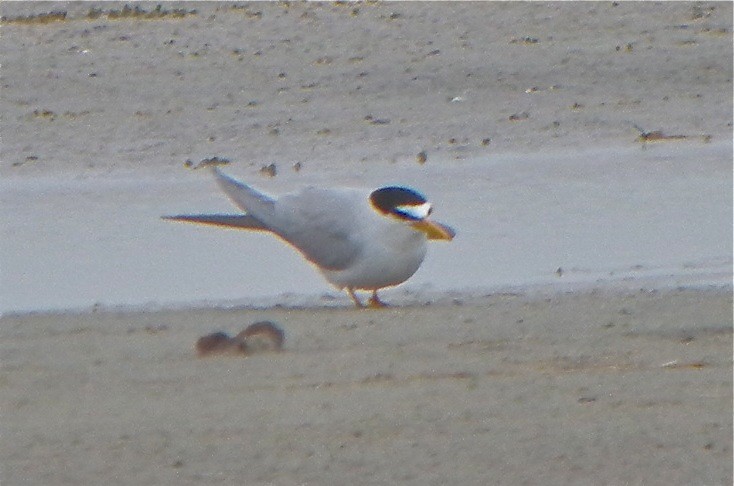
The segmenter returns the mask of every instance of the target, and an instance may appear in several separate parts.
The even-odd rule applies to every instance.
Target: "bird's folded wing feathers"
[[[208,215],[203,214],[199,215],[185,215],[163,216],[162,218],[166,220],[195,223],[210,225],[227,227],[239,229],[244,229],[260,231],[268,231],[269,229],[266,225],[250,215],[240,215],[210,214]]]
[[[343,194],[315,189],[307,189],[300,193],[285,196],[277,200],[220,172],[218,168],[213,165],[212,170],[220,187],[238,208],[247,213],[243,215],[188,215],[164,216],[163,219],[245,229],[270,231],[295,247],[309,260],[323,269],[336,270],[347,268],[362,251],[362,246],[354,238],[355,218],[353,212],[352,201],[343,199]]]

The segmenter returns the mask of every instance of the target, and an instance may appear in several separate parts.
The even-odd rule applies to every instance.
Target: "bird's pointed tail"
[[[212,170],[220,187],[235,205],[240,209],[260,221],[271,221],[273,216],[275,199],[223,173],[216,167],[212,167]]]
[[[267,231],[273,231],[269,224],[273,220],[275,199],[221,172],[219,167],[228,164],[228,160],[217,157],[201,160],[193,169],[207,169],[211,171],[220,187],[235,205],[245,213],[241,215],[213,214],[163,216],[162,219],[175,221],[196,223],[234,228]]]

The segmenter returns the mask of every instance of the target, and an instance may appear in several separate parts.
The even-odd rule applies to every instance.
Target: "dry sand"
[[[2,440],[0,444],[0,483],[5,484],[592,484],[728,485],[732,483],[732,300],[729,282],[676,289],[669,277],[661,285],[628,281],[625,289],[594,285],[570,293],[550,287],[539,293],[519,284],[517,294],[464,297],[433,295],[431,305],[411,304],[373,312],[315,304],[306,308],[222,309],[3,315],[0,325]],[[478,183],[457,162],[508,153],[521,166],[527,153],[622,149],[621,168],[646,146],[645,174],[659,186],[672,179],[670,200],[703,211],[697,200],[710,198],[722,213],[731,214],[731,201],[710,178],[730,186],[731,149],[709,151],[699,167],[691,155],[683,172],[703,176],[688,188],[672,158],[652,151],[662,143],[682,156],[732,140],[732,3],[260,4],[163,4],[163,11],[180,7],[193,13],[152,18],[132,12],[120,19],[122,4],[2,2],[2,203],[14,213],[2,215],[4,241],[26,234],[53,242],[54,226],[33,229],[34,220],[14,198],[22,191],[39,196],[44,214],[59,210],[52,197],[67,196],[90,207],[57,219],[80,220],[109,206],[141,208],[157,216],[164,196],[147,194],[133,200],[94,187],[103,179],[129,184],[182,178],[181,163],[214,155],[229,157],[256,178],[262,165],[276,162],[282,170],[272,184],[379,178],[420,169],[425,179],[447,176],[433,188],[440,197]],[[287,332],[284,352],[247,357],[196,358],[196,338],[219,329],[233,335],[260,319],[275,319]],[[712,257],[716,272],[731,270],[731,220],[713,212],[707,228],[728,228],[712,245],[683,231],[673,273]],[[536,171],[489,182],[527,197],[544,188]],[[63,263],[105,283],[117,270],[74,258]],[[585,217],[590,221],[614,189],[598,180],[584,188],[597,196]],[[634,258],[646,219],[642,218],[618,236]],[[11,281],[4,272],[0,297],[34,279],[35,271],[17,271]],[[469,240],[492,230],[485,220],[467,220],[461,229]],[[112,255],[123,254],[118,233],[94,241]],[[634,194],[647,208],[668,200],[645,192],[644,180]],[[637,207],[614,194],[623,221]],[[568,165],[561,176],[591,173],[595,167]],[[55,257],[71,255],[83,236],[70,239]],[[117,231],[136,235],[135,220],[122,220]],[[24,16],[65,9],[64,19]],[[1,256],[5,268],[19,256],[5,251]],[[513,222],[511,198],[500,216]],[[517,230],[541,223],[520,218]],[[298,160],[304,164],[297,176],[288,166]],[[530,234],[558,231],[551,223]],[[184,198],[166,203],[166,209],[180,208]],[[155,17],[155,4],[137,4]],[[415,161],[421,150],[428,156],[424,166]]]
[[[730,288],[725,290],[618,293],[595,292],[550,296],[496,295],[467,302],[448,302],[370,312],[345,309],[204,310],[133,314],[33,315],[2,319],[3,484],[593,484],[728,485],[731,481],[732,431],[731,396],[732,304]],[[260,318],[276,320],[288,333],[283,352],[247,357],[197,358],[193,346],[199,336],[217,329],[233,334]]]
[[[178,171],[185,160],[220,155],[255,169],[273,162],[284,168],[299,160],[310,171],[362,162],[414,161],[419,151],[427,152],[428,164],[470,156],[509,152],[537,152],[559,147],[575,149],[633,143],[642,131],[686,136],[696,144],[704,137],[731,139],[732,5],[728,3],[540,3],[334,4],[183,4],[197,14],[160,20],[87,18],[93,3],[2,2],[2,14],[9,19],[52,10],[68,10],[67,21],[39,25],[5,21],[3,27],[3,158],[0,167],[6,175],[63,173],[96,174],[125,169],[170,168]],[[123,4],[97,4],[106,12]],[[138,4],[151,11],[156,4]]]

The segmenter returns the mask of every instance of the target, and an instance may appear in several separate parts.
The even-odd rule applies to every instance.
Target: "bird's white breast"
[[[373,209],[366,198],[361,198],[358,206],[357,223],[358,232],[353,236],[361,245],[360,253],[349,268],[338,270],[321,270],[326,279],[338,288],[350,287],[354,289],[372,290],[397,285],[411,277],[419,268],[425,256],[427,248],[425,234],[415,230],[405,223],[378,213]]]

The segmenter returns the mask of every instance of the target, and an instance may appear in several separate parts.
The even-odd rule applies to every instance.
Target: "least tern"
[[[272,233],[291,245],[319,269],[327,281],[339,289],[344,289],[358,307],[364,307],[354,291],[359,290],[373,291],[368,306],[380,308],[384,305],[377,296],[377,290],[403,283],[416,272],[424,259],[428,240],[452,240],[456,233],[448,226],[431,220],[432,206],[422,194],[410,188],[398,186],[383,187],[372,191],[347,188],[310,188],[276,197],[268,195],[221,172],[218,167],[212,166],[218,184],[231,200],[244,214],[208,214],[164,216],[167,220],[197,223]]]

